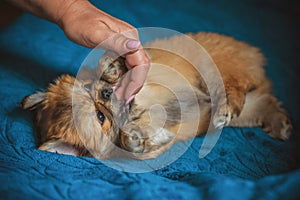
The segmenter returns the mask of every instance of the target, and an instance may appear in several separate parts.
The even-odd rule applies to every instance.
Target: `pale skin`
[[[112,50],[124,56],[126,60],[126,65],[129,70],[125,75],[121,82],[115,91],[118,100],[127,102],[131,100],[134,96],[142,87],[150,66],[148,58],[140,43],[137,30],[131,25],[108,14],[100,10],[94,6],[87,0],[6,0],[17,6],[37,16],[55,23],[62,29],[68,38],[78,44],[89,48],[93,48],[100,44],[100,47],[107,50]]]

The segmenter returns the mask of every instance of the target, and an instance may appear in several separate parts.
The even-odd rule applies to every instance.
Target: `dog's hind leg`
[[[238,118],[234,118],[229,125],[232,126],[248,127],[261,126],[271,137],[284,140],[288,139],[291,133],[292,129],[291,121],[288,117],[287,113],[282,107],[281,109],[281,104],[271,93],[267,92],[262,93],[261,91],[254,90],[256,91],[249,92],[246,96],[245,103],[243,108]]]

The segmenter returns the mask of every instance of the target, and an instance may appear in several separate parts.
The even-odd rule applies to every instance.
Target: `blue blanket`
[[[275,140],[266,135],[260,128],[224,128],[218,143],[205,158],[199,158],[199,151],[204,137],[196,138],[186,152],[176,161],[160,169],[145,173],[130,173],[112,169],[98,159],[54,154],[37,150],[36,145],[36,133],[33,127],[31,114],[20,109],[18,102],[25,96],[43,88],[60,74],[67,73],[75,74],[90,50],[72,43],[56,25],[25,13],[9,26],[0,30],[0,158],[0,199],[176,199],[300,199],[299,135],[300,114],[299,107],[299,94],[300,89],[299,78],[299,26],[296,15],[298,6],[296,1],[264,0],[227,0],[209,1],[201,0],[173,1],[151,0],[144,1],[138,0],[125,1],[111,0],[109,1],[92,1],[95,5],[107,12],[132,24],[137,27],[162,27],[176,30],[183,33],[188,32],[208,31],[226,34],[260,47],[268,59],[267,74],[273,82],[273,91],[289,112],[295,126],[293,138],[285,142]]]

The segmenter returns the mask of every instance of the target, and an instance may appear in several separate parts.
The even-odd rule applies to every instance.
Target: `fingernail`
[[[131,95],[133,96],[130,96],[128,100],[127,99],[126,104],[128,104],[134,99],[136,95]]]
[[[130,40],[126,43],[126,47],[129,49],[136,49],[140,46],[141,42],[138,40]]]

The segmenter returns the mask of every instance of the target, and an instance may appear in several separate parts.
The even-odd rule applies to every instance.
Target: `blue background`
[[[36,135],[32,122],[32,115],[20,109],[18,102],[25,96],[43,88],[60,74],[66,73],[75,74],[90,50],[72,43],[56,25],[25,13],[9,26],[0,30],[0,184],[0,199],[7,199],[127,199],[277,199],[300,199],[299,133],[300,114],[299,109],[300,74],[299,61],[300,46],[299,41],[299,2],[290,0],[285,1],[277,0],[217,0],[213,1],[201,0],[172,1],[152,0],[133,0],[129,1],[111,0],[109,1],[91,1],[97,6],[110,14],[126,21],[139,28],[152,26],[173,29],[182,33],[204,31],[226,34],[259,47],[269,60],[266,68],[267,74],[272,81],[274,94],[279,98],[292,117],[295,128],[293,137],[288,141],[284,142],[271,139],[259,128],[225,128],[218,143],[209,155],[203,159],[199,159],[198,152],[204,137],[196,138],[189,149],[175,162],[161,169],[152,172],[138,174],[121,172],[108,167],[96,159],[53,154],[36,150]]]

